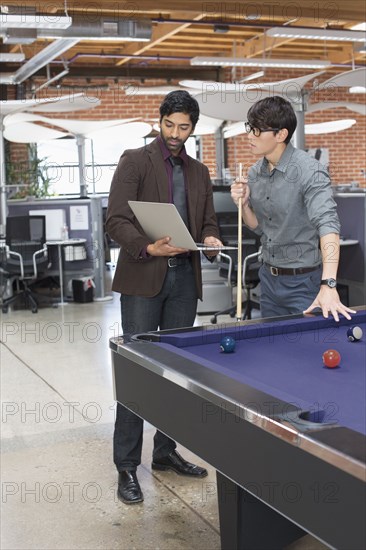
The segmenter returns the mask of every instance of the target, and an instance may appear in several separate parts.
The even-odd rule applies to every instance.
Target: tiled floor
[[[209,476],[203,480],[187,480],[172,473],[153,473],[150,468],[153,428],[145,425],[143,459],[138,474],[145,497],[143,505],[125,506],[116,499],[116,473],[112,460],[112,442],[114,410],[110,357],[108,339],[119,332],[119,298],[115,294],[111,300],[82,304],[71,303],[59,308],[41,308],[37,315],[25,310],[9,311],[1,320],[1,383],[2,413],[1,432],[2,440],[1,473],[2,498],[1,546],[3,550],[53,549],[57,550],[162,549],[171,550],[196,549],[219,550],[220,544],[214,471],[208,464]],[[290,547],[299,550],[325,548],[311,537],[306,537]],[[204,461],[179,448],[185,457],[202,465]],[[209,321],[210,316],[198,318],[198,323]]]

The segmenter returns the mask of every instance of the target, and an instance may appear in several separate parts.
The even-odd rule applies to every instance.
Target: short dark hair
[[[249,109],[247,117],[249,122],[253,127],[261,129],[274,128],[286,128],[288,131],[288,135],[284,143],[289,143],[296,128],[297,124],[296,114],[290,102],[279,96],[273,96],[258,101]]]
[[[178,91],[173,91],[167,94],[160,106],[160,123],[164,116],[168,116],[172,114],[172,113],[181,112],[189,115],[192,124],[194,129],[197,123],[199,116],[200,112],[198,103],[195,98],[190,95],[187,91],[183,90],[176,90]]]

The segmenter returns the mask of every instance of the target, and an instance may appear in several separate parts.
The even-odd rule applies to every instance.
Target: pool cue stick
[[[238,242],[237,265],[237,304],[236,315],[237,321],[240,321],[242,317],[242,200],[240,199],[238,206]],[[242,179],[242,163],[239,163],[239,179]]]

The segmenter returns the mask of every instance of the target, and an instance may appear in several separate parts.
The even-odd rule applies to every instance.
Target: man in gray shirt
[[[332,192],[329,174],[323,166],[304,151],[296,149],[289,143],[297,125],[295,113],[290,103],[282,97],[276,96],[260,100],[250,108],[245,126],[249,140],[249,146],[253,154],[263,157],[249,170],[247,179],[235,182],[230,189],[235,204],[242,200],[242,216],[244,224],[261,236],[263,264],[260,269],[261,291],[261,313],[263,317],[309,312],[318,307],[322,309],[323,315],[328,318],[329,311],[338,322],[340,313],[349,319],[353,311],[341,303],[336,287],[336,277],[339,260],[339,235],[340,225]]]

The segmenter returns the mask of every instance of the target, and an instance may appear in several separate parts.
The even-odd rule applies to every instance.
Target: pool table
[[[366,307],[359,307],[351,322],[342,317],[339,323],[316,315],[301,315],[147,333],[133,336],[128,343],[121,337],[110,339],[116,400],[211,464],[217,470],[217,493],[219,508],[221,543],[223,549],[281,549],[308,532],[332,548],[359,550],[366,548]],[[328,349],[337,349],[341,355],[340,367],[329,369],[322,364],[322,353]],[[233,353],[220,352],[220,342],[223,336],[235,337],[236,347]],[[363,338],[357,342],[347,340],[347,330],[351,324],[363,328]],[[204,500],[213,489],[201,479],[200,494]]]

